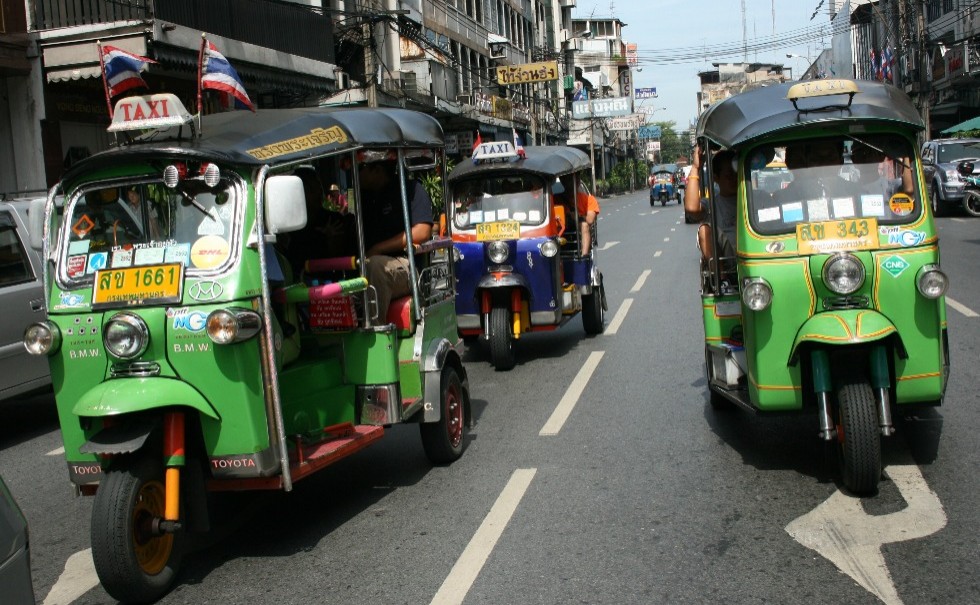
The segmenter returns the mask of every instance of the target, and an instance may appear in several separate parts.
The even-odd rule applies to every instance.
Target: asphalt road
[[[717,413],[707,404],[693,226],[683,224],[680,206],[649,208],[646,191],[602,200],[599,256],[609,299],[606,334],[586,338],[578,317],[558,331],[522,338],[517,365],[511,372],[495,372],[479,345],[466,352],[476,422],[462,459],[450,467],[430,467],[413,426],[394,427],[380,443],[296,485],[292,493],[227,495],[220,502],[219,528],[187,557],[175,588],[160,603],[246,603],[250,605],[304,603],[620,604],[625,603],[980,603],[976,564],[980,560],[978,464],[980,291],[976,268],[980,221],[959,217],[939,219],[943,266],[952,279],[948,317],[953,372],[944,407],[898,420],[898,434],[885,444],[886,479],[876,497],[859,500],[843,495],[817,436],[815,417],[759,417],[736,411]],[[113,603],[94,578],[88,553],[91,499],[72,497],[50,396],[0,404],[0,469],[31,523],[33,579],[39,603],[53,605]]]

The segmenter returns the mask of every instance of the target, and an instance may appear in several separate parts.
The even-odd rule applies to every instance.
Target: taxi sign
[[[143,304],[176,303],[181,301],[181,288],[183,281],[183,264],[174,264],[152,265],[112,269],[104,269],[96,271],[93,287],[92,305],[94,309],[126,306],[137,303]]]
[[[800,254],[815,254],[874,249],[878,248],[878,228],[876,218],[863,218],[802,224],[796,225],[798,249]]]
[[[511,142],[507,141],[501,141],[499,142],[491,142],[481,143],[473,148],[472,158],[474,162],[478,160],[497,159],[507,159],[520,157],[518,153]]]
[[[111,123],[106,131],[113,132],[167,128],[188,123],[193,119],[176,95],[168,93],[127,97],[119,100],[116,104]]]

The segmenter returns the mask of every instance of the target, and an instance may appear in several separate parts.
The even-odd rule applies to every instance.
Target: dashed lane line
[[[623,321],[633,301],[633,298],[626,298],[623,302],[610,323],[604,331],[604,335],[615,335]]]
[[[640,275],[634,285],[630,291],[631,293],[635,293],[640,291],[651,271],[652,270],[644,270]]]
[[[662,255],[662,250],[658,250],[654,252],[654,258],[659,257]]]
[[[430,605],[456,605],[461,604],[509,522],[536,473],[536,468],[515,470],[508,482],[478,529],[455,564],[432,600]]]
[[[557,406],[543,427],[539,432],[539,436],[556,436],[572,412],[584,389],[604,354],[604,351],[593,351],[571,383]]]
[[[669,237],[665,237],[663,241],[665,242],[669,242],[670,240],[670,238]]]
[[[979,314],[968,307],[946,296],[946,303],[951,307],[965,316],[969,318],[972,318],[980,316]]]
[[[47,453],[46,452],[46,456],[55,456],[62,455],[66,452],[63,446],[58,448]]]

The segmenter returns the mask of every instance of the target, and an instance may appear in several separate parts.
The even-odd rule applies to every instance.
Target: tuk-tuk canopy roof
[[[798,110],[787,96],[791,87],[799,82],[790,82],[766,86],[745,92],[721,101],[708,108],[698,120],[697,137],[705,137],[725,148],[741,145],[751,140],[782,131],[806,126],[817,127],[821,124],[844,121],[892,123],[901,129],[922,130],[924,126],[919,113],[907,95],[895,86],[864,80],[856,82],[859,92],[853,96],[851,104],[847,108],[847,94],[804,97],[797,100]],[[813,111],[833,104],[838,108]],[[812,82],[817,87],[821,80]]]
[[[523,159],[475,163],[468,159],[460,162],[451,172],[448,177],[449,183],[475,175],[484,176],[488,174],[512,172],[529,172],[545,177],[555,177],[576,172],[591,167],[589,155],[576,148],[564,146],[524,146],[525,155]]]
[[[386,108],[295,108],[259,110],[255,113],[236,111],[204,116],[201,121],[201,137],[192,137],[188,126],[172,128],[147,135],[138,141],[96,154],[74,165],[64,176],[67,181],[85,171],[116,164],[122,159],[133,160],[183,156],[189,159],[257,166],[287,163],[323,155],[362,148],[401,148],[442,147],[444,143],[442,128],[436,119],[429,115],[404,109]]]

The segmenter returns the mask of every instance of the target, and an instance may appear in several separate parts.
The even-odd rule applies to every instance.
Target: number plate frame
[[[849,218],[844,219],[813,223],[796,224],[796,236],[799,254],[805,255],[879,249],[879,237],[877,220],[873,218]]]
[[[144,305],[179,303],[182,299],[184,268],[183,263],[175,263],[132,267],[103,269],[96,272],[93,282],[92,309],[105,309]],[[153,282],[148,286],[141,283],[146,272],[161,270],[165,280],[168,269],[176,270],[176,276],[167,283],[158,285]],[[121,281],[121,286],[115,286]]]
[[[476,240],[479,242],[490,241],[515,240],[520,238],[520,221],[497,221],[493,222],[476,224]]]

